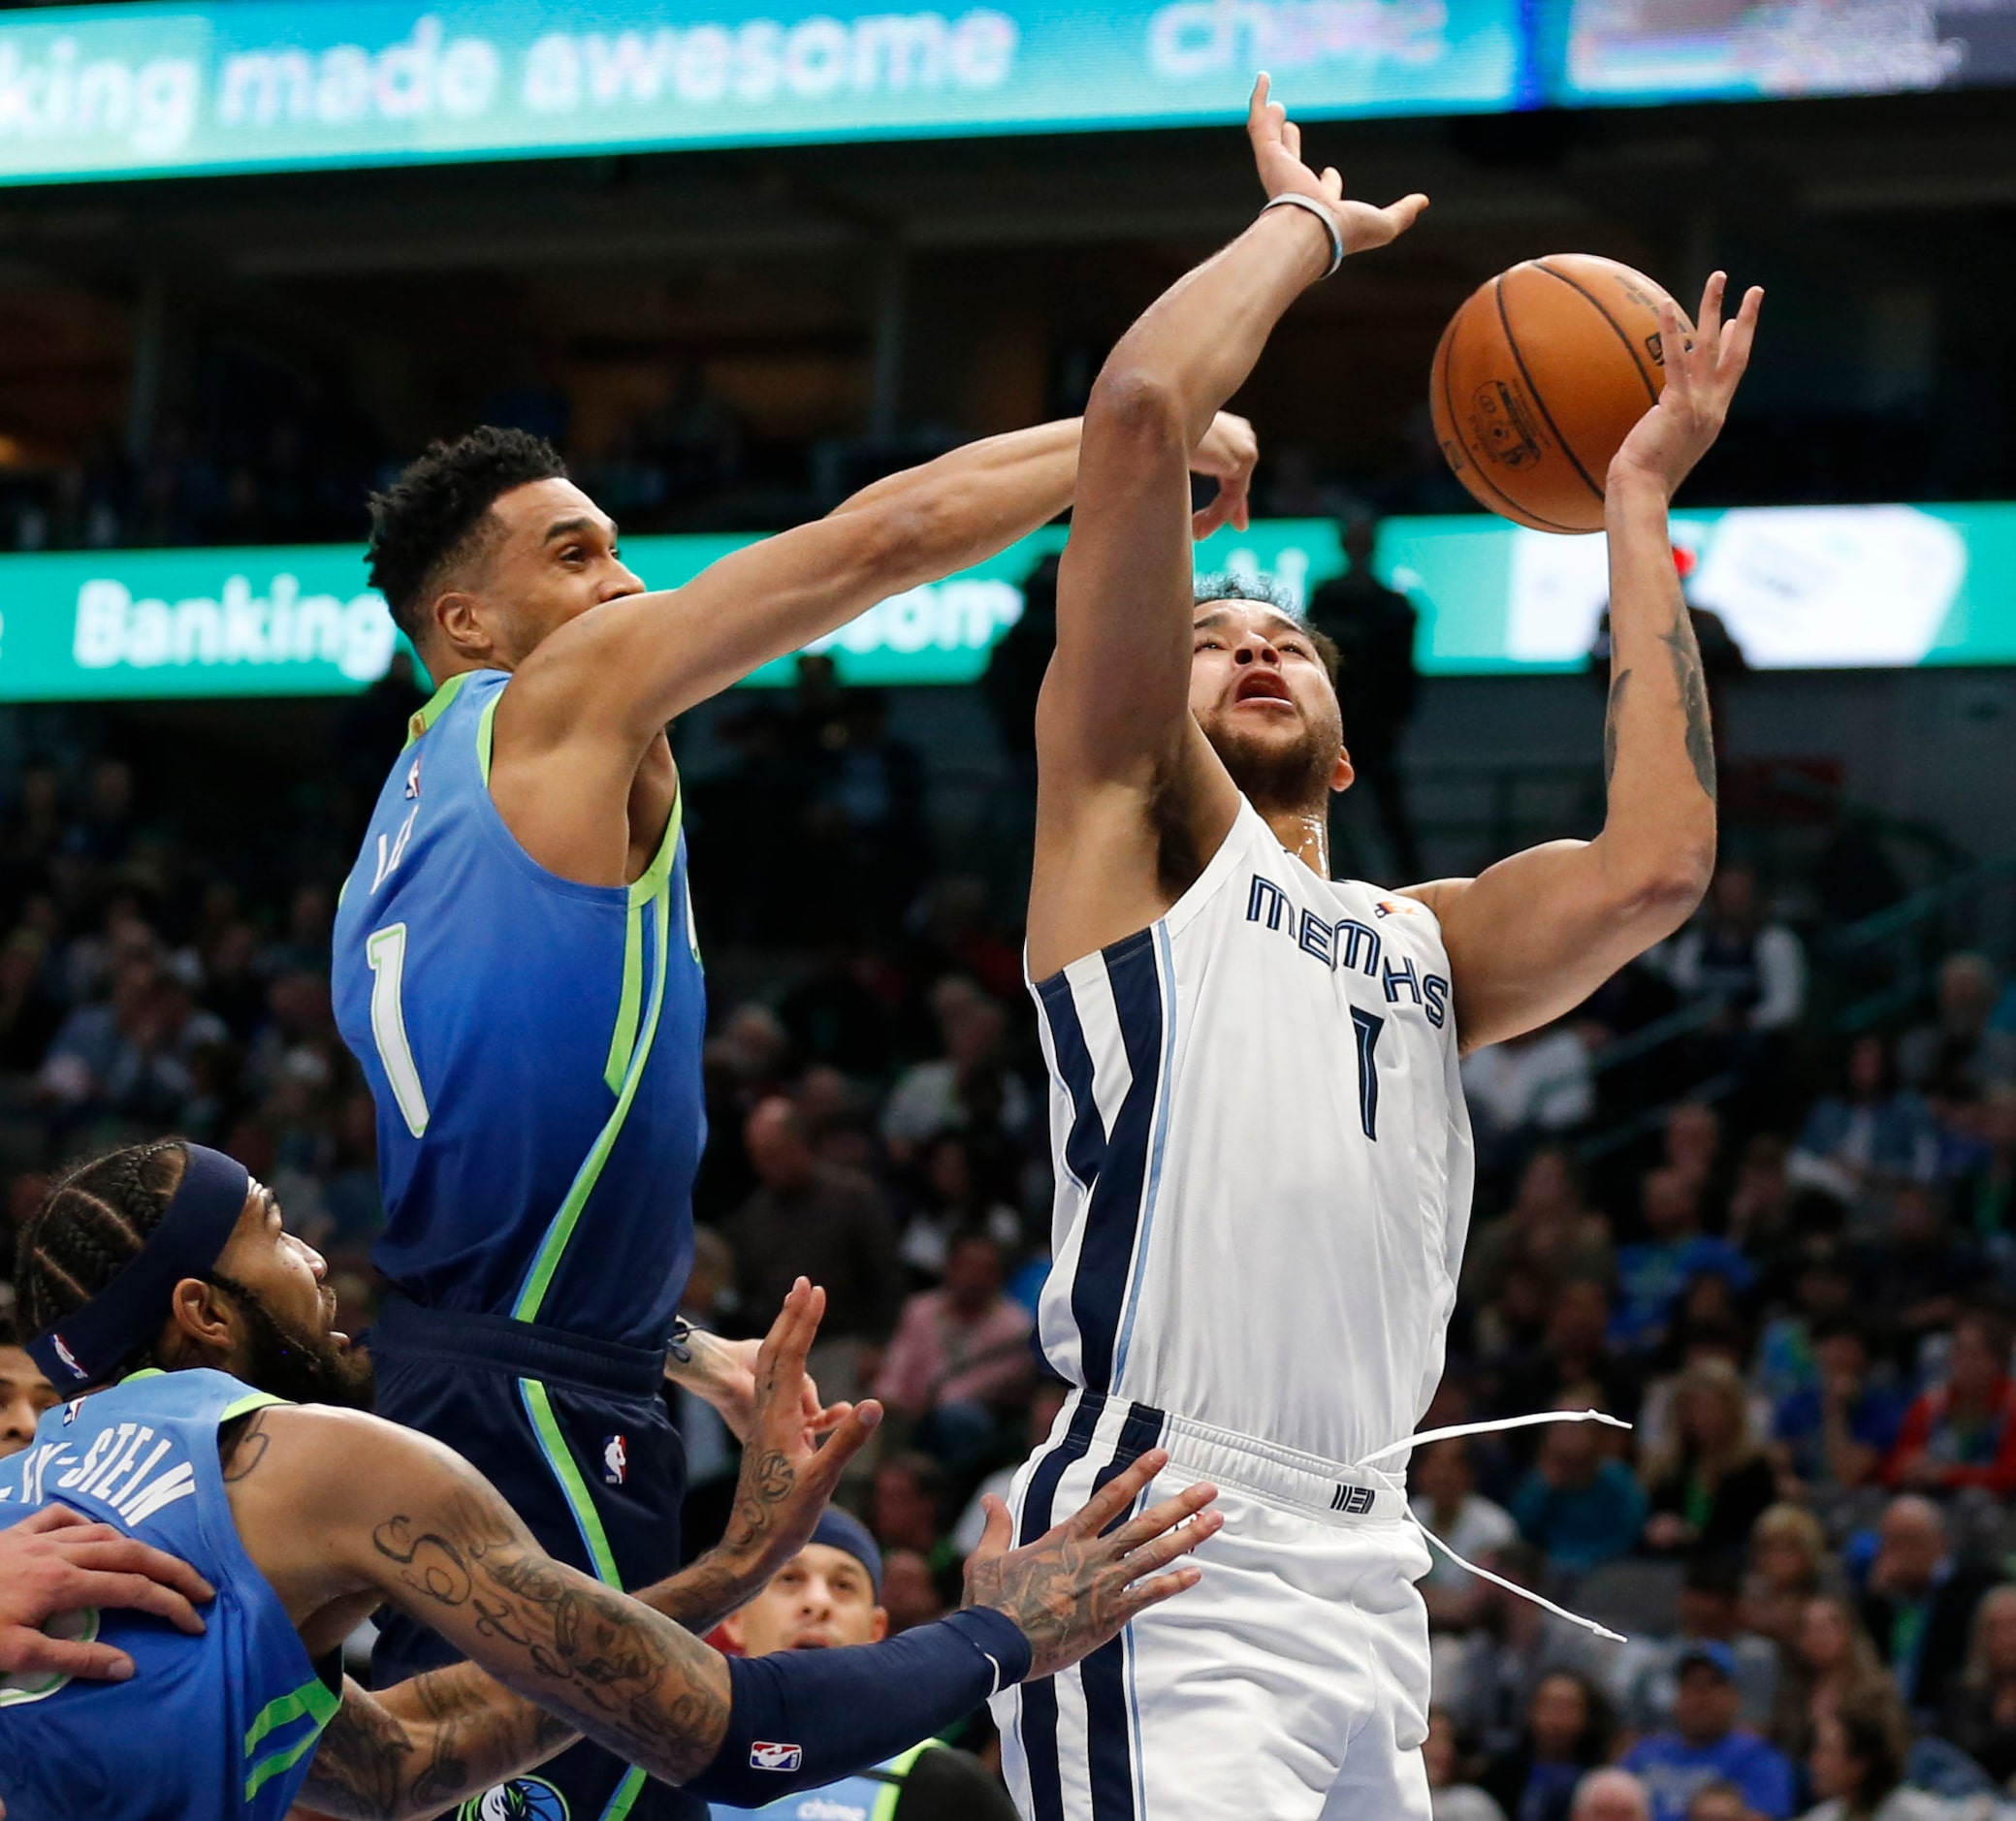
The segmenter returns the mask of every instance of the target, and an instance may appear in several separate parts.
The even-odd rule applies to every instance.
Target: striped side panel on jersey
[[[1046,979],[1038,989],[1061,1076],[1072,1102],[1073,1120],[1065,1147],[1065,1162],[1089,1194],[1070,1299],[1079,1344],[1079,1377],[1088,1390],[1113,1391],[1119,1336],[1142,1233],[1152,1144],[1166,1061],[1166,1008],[1154,931],[1152,927],[1102,950],[1104,979],[1083,990],[1075,989],[1063,973]],[[1110,1104],[1113,1075],[1125,1079],[1124,1091],[1109,1120],[1102,1117],[1102,1103]]]
[[[1094,1821],[1135,1821],[1134,1725],[1127,1686],[1126,1632],[1081,1662],[1076,1672],[1084,1696],[1088,1743],[1085,1765]],[[1065,1512],[1056,1511],[1059,1485],[1069,1471],[1098,1450],[1102,1413],[1119,1406],[1095,1393],[1080,1393],[1065,1436],[1038,1464],[1025,1492],[1017,1544],[1023,1548],[1040,1538]],[[1020,1688],[1018,1729],[1030,1782],[1032,1821],[1065,1821],[1062,1763],[1059,1750],[1056,1677],[1022,1683]],[[1163,1412],[1129,1404],[1106,1463],[1096,1474],[1089,1497],[1160,1440]]]

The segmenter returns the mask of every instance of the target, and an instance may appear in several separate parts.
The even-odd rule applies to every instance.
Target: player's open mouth
[[[1256,701],[1278,703],[1293,708],[1294,699],[1284,680],[1270,671],[1248,671],[1234,687],[1234,706]]]

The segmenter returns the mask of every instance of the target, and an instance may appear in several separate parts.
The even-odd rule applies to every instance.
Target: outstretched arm
[[[1326,216],[1349,253],[1385,244],[1411,224],[1426,201],[1415,195],[1381,210],[1344,198],[1337,172],[1312,173],[1300,161],[1300,136],[1260,78],[1249,112],[1248,133],[1268,200],[1298,195],[1316,206],[1266,208],[1245,233],[1157,300],[1112,350],[1094,387],[1085,420],[1077,506],[1059,574],[1058,642],[1038,705],[1039,819],[1029,929],[1030,967],[1038,977],[1161,914],[1150,799],[1169,798],[1194,846],[1208,853],[1236,814],[1236,791],[1189,714],[1193,529],[1185,456],[1256,364],[1275,325],[1296,298],[1329,268],[1333,243]]]
[[[1726,327],[1720,318],[1726,277],[1717,272],[1705,287],[1698,333],[1669,304],[1660,312],[1667,379],[1660,399],[1634,430],[1609,467],[1606,488],[1614,656],[1604,743],[1608,805],[1604,828],[1593,842],[1557,842],[1513,856],[1470,880],[1445,880],[1410,889],[1439,915],[1452,963],[1458,1033],[1465,1048],[1495,1042],[1539,1026],[1572,1009],[1627,962],[1678,929],[1698,906],[1712,869],[1715,849],[1715,775],[1703,664],[1672,559],[1668,510],[1675,491],[1718,435],[1751,350],[1763,292],[1753,288]]]

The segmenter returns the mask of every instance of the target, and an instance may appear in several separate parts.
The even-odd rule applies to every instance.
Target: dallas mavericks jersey
[[[0,1677],[0,1794],[11,1821],[281,1821],[307,1772],[317,1741],[341,1698],[318,1677],[284,1609],[240,1546],[218,1462],[218,1425],[275,1400],[218,1371],[139,1373],[109,1390],[46,1412],[27,1450],[0,1462],[0,1529],[19,1521],[50,1501],[69,1506],[190,1563],[216,1588],[202,1636],[187,1636],[164,1620],[130,1612],[83,1613],[56,1632],[113,1644],[133,1657],[136,1675],[125,1683]]]
[[[928,1740],[880,1766],[817,1788],[781,1799],[758,1809],[728,1806],[718,1803],[711,1805],[712,1821],[739,1821],[745,1817],[763,1816],[772,1821],[894,1821],[904,1791],[904,1779],[921,1755],[940,1746],[936,1740]]]
[[[546,1323],[633,1346],[659,1347],[669,1331],[692,1256],[690,1192],[705,1134],[700,1067],[704,988],[691,924],[679,804],[651,867],[629,887],[567,882],[536,864],[509,832],[489,793],[491,729],[509,673],[484,670],[452,677],[414,719],[412,736],[382,790],[335,921],[334,985],[338,1025],[373,1088],[386,1230],[372,1257],[385,1275],[421,1305]]]
[[[1445,946],[1427,907],[1359,882],[1326,882],[1285,851],[1262,816],[1243,798],[1235,823],[1200,877],[1159,922],[1035,986],[1052,1086],[1051,1125],[1057,1183],[1051,1273],[1040,1306],[1040,1341],[1052,1367],[1073,1384],[1333,1461],[1351,1462],[1409,1436],[1438,1383],[1468,1214],[1473,1169]]]

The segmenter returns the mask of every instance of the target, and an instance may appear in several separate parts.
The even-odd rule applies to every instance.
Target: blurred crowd
[[[2016,1388],[2010,1376],[2016,1260],[2016,996],[1986,955],[1949,955],[1932,1000],[1889,1028],[1832,1033],[1809,1007],[1808,943],[1776,913],[1767,881],[1731,863],[1691,926],[1563,1021],[1465,1064],[1480,1179],[1447,1375],[1423,1428],[1556,1409],[1604,1411],[1635,1425],[1561,1424],[1420,1449],[1410,1478],[1421,1521],[1492,1580],[1440,1560],[1428,1579],[1437,1707],[1429,1750],[1441,1821],[1748,1821],[1811,1813],[1830,1821],[1907,1821],[1988,1812],[2016,1785]],[[879,1395],[891,1418],[848,1493],[880,1544],[893,1629],[954,1605],[979,1505],[1051,1424],[1062,1397],[1030,1343],[1048,1242],[1047,1098],[1010,915],[984,885],[934,863],[919,756],[889,733],[882,703],[812,664],[798,689],[721,721],[689,803],[698,918],[718,995],[704,1059],[711,1139],[699,1183],[690,1319],[728,1334],[759,1332],[799,1272],[829,1292],[815,1371],[828,1396]],[[328,979],[331,914],[372,782],[391,761],[418,691],[398,674],[344,713],[334,758],[280,840],[262,815],[205,822],[103,724],[73,718],[48,751],[17,721],[0,801],[0,1311],[11,1237],[68,1161],[136,1137],[177,1132],[229,1149],[276,1190],[293,1225],[329,1256],[346,1327],[368,1326],[376,1291],[367,1254],[378,1220],[371,1101],[333,1027]],[[692,1541],[709,1542],[733,1486],[734,1444],[711,1413],[673,1394],[689,1448]],[[22,1442],[21,1355],[0,1351],[0,1449]],[[1549,1613],[1523,1588],[1628,1635],[1618,1645]],[[1677,1035],[1620,1068],[1616,1046],[1657,1026]],[[817,930],[793,920],[808,876],[821,880]]]

